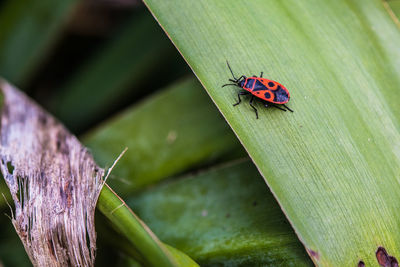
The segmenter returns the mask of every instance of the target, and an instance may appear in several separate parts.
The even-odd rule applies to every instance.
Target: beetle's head
[[[236,85],[240,87],[243,87],[246,79],[246,77],[242,75],[242,76],[238,78],[237,79],[234,75],[231,68],[230,67],[228,61],[227,63],[228,67],[232,75],[232,78],[234,79],[229,79],[230,82],[232,82],[232,84],[226,84],[222,86],[222,87],[230,85]]]
[[[229,79],[229,81],[235,83],[237,86],[242,87],[243,87],[245,82],[246,78],[245,76],[242,76],[238,79]]]
[[[237,81],[238,86],[243,88],[245,83],[246,77],[244,76],[243,75],[241,79]]]

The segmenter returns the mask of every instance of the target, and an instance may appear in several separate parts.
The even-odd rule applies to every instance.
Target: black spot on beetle
[[[287,100],[288,100],[288,95],[286,91],[280,86],[278,86],[276,91],[275,92],[275,96],[274,101],[279,102],[283,102]]]
[[[272,82],[268,82],[268,86],[270,87],[274,87],[276,85]]]
[[[258,80],[256,80],[253,89],[254,93],[256,91],[262,91],[267,89],[267,87],[262,83]]]
[[[244,86],[245,88],[252,89],[253,88],[254,80],[255,79],[248,79],[246,84]]]
[[[268,92],[267,92],[264,94],[265,98],[269,99],[271,96],[272,95]]]

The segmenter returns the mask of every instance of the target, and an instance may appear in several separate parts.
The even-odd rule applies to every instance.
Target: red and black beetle
[[[265,107],[272,106],[284,111],[288,110],[294,112],[284,104],[289,101],[290,97],[289,91],[281,84],[275,81],[264,78],[262,78],[264,72],[261,72],[260,77],[254,76],[248,78],[243,75],[236,79],[228,62],[227,63],[228,67],[232,75],[233,79],[228,80],[234,84],[224,84],[222,87],[230,85],[237,86],[245,90],[238,92],[238,102],[233,105],[234,106],[238,105],[241,102],[240,95],[245,95],[252,94],[249,104],[254,110],[256,114],[256,118],[258,119],[258,114],[257,110],[253,105],[254,96],[262,100]],[[284,109],[277,105],[281,105],[286,109]]]

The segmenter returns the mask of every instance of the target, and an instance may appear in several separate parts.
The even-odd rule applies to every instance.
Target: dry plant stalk
[[[12,222],[34,266],[94,266],[96,244],[96,235],[94,225],[94,215],[96,203],[102,186],[103,169],[99,168],[86,148],[55,119],[22,93],[4,81],[0,80],[0,87],[3,97],[1,120],[0,168],[4,178],[10,190],[15,206],[15,213],[12,217]]]

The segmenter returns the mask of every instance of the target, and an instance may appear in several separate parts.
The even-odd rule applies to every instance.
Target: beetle
[[[261,72],[260,77],[255,76],[247,77],[243,75],[238,78],[236,78],[227,60],[227,65],[232,75],[233,79],[229,79],[229,81],[234,83],[224,84],[222,87],[233,85],[233,86],[237,86],[245,90],[238,92],[238,102],[232,105],[234,106],[238,105],[241,101],[240,95],[245,95],[252,94],[251,98],[249,102],[250,106],[252,107],[256,114],[256,118],[258,119],[258,113],[257,109],[253,105],[254,97],[261,99],[265,107],[272,106],[279,109],[283,111],[289,110],[290,112],[294,112],[290,108],[285,105],[289,100],[290,96],[289,91],[281,84],[275,81],[263,78],[263,72]],[[285,108],[283,108],[277,105],[281,105]]]

